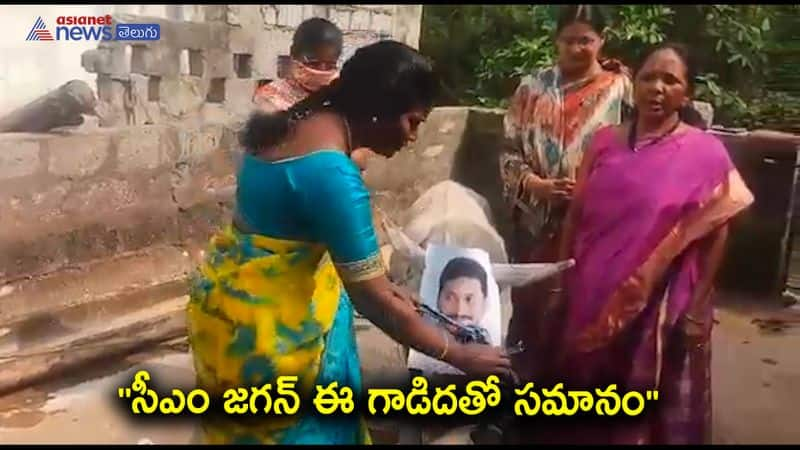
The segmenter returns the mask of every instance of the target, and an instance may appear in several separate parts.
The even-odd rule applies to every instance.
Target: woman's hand
[[[476,378],[485,378],[491,375],[496,375],[508,382],[514,382],[517,378],[512,369],[511,361],[508,355],[500,348],[482,344],[458,344],[450,350],[449,355],[445,357],[445,362],[463,371],[467,375]]]
[[[541,311],[542,316],[542,320],[547,321],[553,318],[550,316],[556,311],[557,311],[564,301],[564,281],[563,283],[564,274],[562,273],[543,284],[546,293],[541,300],[543,303]]]
[[[441,328],[430,324],[419,312],[417,297],[403,288],[394,285],[384,276],[348,284],[347,290],[356,309],[393,339],[402,344],[436,358],[443,353],[445,362],[463,371],[471,377],[479,378],[494,374],[505,380],[514,380],[510,359],[503,350],[488,345],[476,344],[467,345],[458,343]],[[448,339],[445,344],[444,337]]]
[[[357,165],[362,172],[367,169],[368,161],[378,155],[370,149],[365,147],[361,147],[353,150],[350,155],[351,160]]]
[[[562,303],[564,297],[563,293],[562,288],[556,287],[549,290],[548,294],[545,299],[545,304],[543,310],[543,315],[545,318],[545,320],[549,319],[553,312],[557,310]]]
[[[571,199],[575,186],[575,181],[567,178],[549,179],[544,179],[530,173],[525,179],[524,184],[524,189],[527,194],[537,199],[546,201],[559,200],[567,200]]]

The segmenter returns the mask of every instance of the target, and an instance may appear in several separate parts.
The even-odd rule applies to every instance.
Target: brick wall
[[[136,43],[108,41],[82,55],[82,65],[87,71],[97,74],[97,87],[103,126],[158,124],[197,118],[201,121],[225,121],[250,111],[253,91],[259,83],[276,79],[278,57],[288,53],[294,29],[304,20],[315,16],[329,18],[345,32],[344,60],[358,47],[385,38],[397,39],[415,47],[418,45],[422,5],[204,5],[204,22],[175,21],[159,17],[148,17],[120,14],[114,16],[114,23],[147,22],[161,24],[161,40]]]

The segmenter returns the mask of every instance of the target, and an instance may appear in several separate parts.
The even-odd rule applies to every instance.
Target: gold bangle
[[[445,343],[444,348],[444,349],[441,354],[437,359],[443,361],[449,349],[449,341],[448,334],[446,330],[442,330]]]

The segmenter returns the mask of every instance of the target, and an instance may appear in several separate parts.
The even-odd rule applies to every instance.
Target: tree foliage
[[[713,103],[722,124],[743,126],[769,126],[777,122],[800,118],[797,93],[800,48],[798,42],[800,5],[765,6],[759,5],[608,5],[602,7],[610,23],[604,33],[606,40],[604,53],[634,67],[644,48],[668,40],[688,43],[700,64],[696,97]],[[445,95],[441,101],[446,104],[476,104],[488,106],[503,106],[521,76],[551,65],[555,62],[554,38],[557,7],[552,5],[425,5],[423,15],[421,50],[434,59],[445,83]]]

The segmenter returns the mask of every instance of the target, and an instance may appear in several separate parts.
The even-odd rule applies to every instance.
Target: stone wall
[[[158,125],[95,130],[90,132],[62,134],[0,134],[0,281],[48,272],[156,244],[171,243],[203,242],[228,211],[234,190],[234,159],[231,154],[235,148],[234,125],[206,124],[191,128]]]
[[[0,285],[7,280],[50,272],[158,244],[174,244],[182,246],[204,246],[209,234],[229,216],[235,187],[234,170],[239,151],[236,141],[237,121],[226,124],[166,125],[132,126],[56,134],[0,134]],[[373,204],[393,220],[405,222],[403,213],[420,194],[439,181],[452,178],[469,186],[488,198],[493,204],[497,204],[496,147],[486,140],[497,136],[500,116],[496,111],[466,108],[436,108],[421,129],[417,143],[389,160],[378,159],[371,162],[365,178],[373,194]]]
[[[166,5],[152,9],[133,6],[139,9],[114,9],[114,23],[158,23],[161,27],[161,40],[149,42],[100,42],[97,48],[82,53],[81,65],[95,75],[102,127],[43,134],[0,134],[0,282],[49,272],[157,244],[203,245],[211,231],[228,215],[234,191],[235,154],[239,151],[235,135],[243,117],[252,109],[251,97],[258,83],[276,79],[278,56],[288,53],[294,28],[309,17],[327,17],[345,31],[344,60],[360,46],[389,37],[417,47],[422,7],[417,5],[200,5],[187,10]]]
[[[279,56],[288,54],[294,29],[304,20],[313,17],[327,17],[345,32],[344,60],[358,47],[385,38],[397,39],[417,48],[422,7],[416,5],[204,5],[204,22],[189,22],[122,14],[114,15],[114,23],[158,23],[161,28],[161,39],[157,41],[116,41],[100,42],[98,48],[84,53],[81,61],[85,70],[97,74],[97,92],[100,102],[101,124],[107,126],[157,124],[193,119],[198,122],[225,122],[249,112],[253,93],[257,86],[277,78],[277,64]]]

